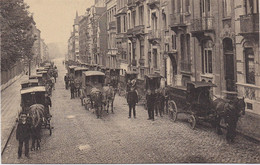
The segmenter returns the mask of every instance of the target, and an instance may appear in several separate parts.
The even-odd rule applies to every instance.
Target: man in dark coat
[[[27,119],[27,115],[23,113],[24,114],[20,114],[20,115],[17,128],[16,131],[16,138],[19,142],[18,153],[18,159],[20,159],[22,155],[22,153],[23,143],[25,146],[25,155],[28,159],[29,157],[29,146],[30,132],[31,134],[30,128],[30,124]]]
[[[75,98],[74,94],[75,90],[75,86],[74,81],[70,81],[70,89],[71,95],[71,99]]]
[[[148,90],[146,96],[146,100],[148,112],[148,118],[149,116],[148,120],[153,120],[154,122],[154,113],[155,99],[155,94],[150,91],[152,90]]]
[[[45,96],[45,100],[44,103],[45,109],[47,113],[47,116],[50,116],[50,113],[49,108],[52,107],[52,103],[50,98],[46,92]]]
[[[66,89],[68,89],[68,85],[69,81],[68,75],[67,73],[64,77],[65,85]]]
[[[127,95],[127,102],[129,106],[129,118],[131,118],[131,112],[133,108],[133,113],[135,119],[136,117],[136,113],[135,106],[138,101],[138,97],[137,92],[133,89],[135,88],[131,87],[130,90]]]

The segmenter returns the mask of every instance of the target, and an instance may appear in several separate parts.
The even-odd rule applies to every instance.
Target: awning
[[[82,73],[86,75],[84,76],[104,76],[106,75],[102,72],[98,71],[86,71]]]

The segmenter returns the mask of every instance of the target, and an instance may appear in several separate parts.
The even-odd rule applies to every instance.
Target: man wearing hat
[[[30,133],[31,133],[30,129],[30,125],[28,121],[27,120],[27,115],[25,113],[21,113],[19,117],[18,125],[16,131],[16,138],[19,142],[18,153],[18,159],[20,159],[22,155],[22,153],[23,143],[25,146],[25,155],[28,159],[29,157],[29,145]]]

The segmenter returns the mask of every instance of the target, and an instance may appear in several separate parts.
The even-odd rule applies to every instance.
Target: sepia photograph
[[[1,164],[192,164],[260,164],[260,62],[259,39],[259,0],[0,0],[0,30],[1,82]]]

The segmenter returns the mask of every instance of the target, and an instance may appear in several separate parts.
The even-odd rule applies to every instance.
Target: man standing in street
[[[131,87],[130,90],[127,95],[127,102],[129,106],[129,117],[127,118],[131,118],[131,112],[133,108],[133,114],[135,119],[136,117],[136,113],[135,106],[138,101],[138,97],[137,93],[134,89],[134,87]]]
[[[49,108],[52,107],[52,103],[50,98],[46,92],[45,96],[45,100],[44,105],[47,112],[47,115],[50,116],[50,113]]]
[[[75,86],[74,81],[70,81],[70,89],[71,95],[71,99],[75,98],[74,95],[75,90]]]
[[[66,89],[68,89],[68,81],[69,83],[68,79],[68,75],[67,73],[64,77],[65,85]]]
[[[16,131],[16,138],[19,142],[18,153],[18,159],[20,159],[22,155],[22,153],[23,143],[25,146],[25,155],[28,159],[29,157],[29,146],[30,132],[31,134],[30,129],[30,125],[27,120],[27,115],[23,113],[21,113],[19,118],[18,125]]]
[[[153,120],[154,122],[154,113],[155,99],[155,94],[150,91],[152,90],[148,90],[146,96],[146,101],[148,112],[148,118],[149,116],[148,120]]]

